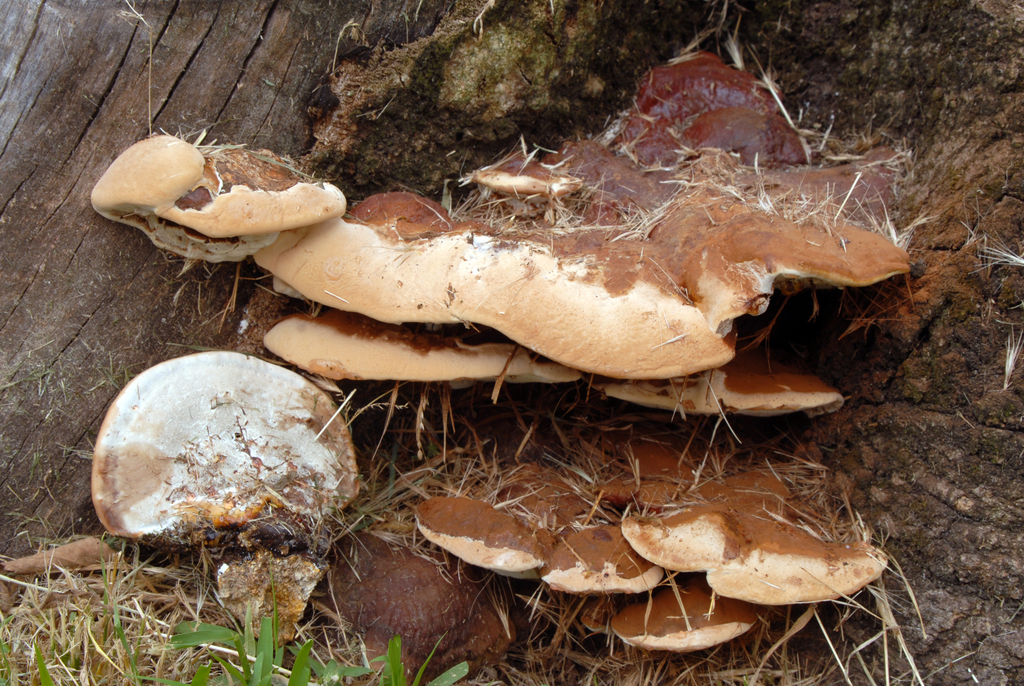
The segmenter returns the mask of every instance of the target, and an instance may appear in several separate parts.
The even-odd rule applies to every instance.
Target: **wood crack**
[[[278,0],[274,0],[263,19],[258,36],[253,41],[250,49],[244,58],[241,69],[239,71],[239,77],[235,79],[231,90],[219,109],[217,113],[216,123],[221,121],[225,111],[237,92],[242,79],[247,72],[250,63],[253,57],[258,50],[263,40],[263,36],[266,31],[271,18],[278,4]]]
[[[189,73],[192,65],[199,53],[203,47],[219,16],[219,6],[218,10],[209,24],[201,39],[197,42],[186,63],[179,71],[174,81],[168,89],[158,110],[152,114],[152,121],[150,125],[158,120],[164,110],[171,100],[185,76]],[[167,23],[170,24],[170,17]]]

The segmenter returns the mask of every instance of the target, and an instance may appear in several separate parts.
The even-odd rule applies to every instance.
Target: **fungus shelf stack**
[[[503,382],[587,383],[589,391],[679,415],[733,413],[767,417],[801,411],[811,416],[840,408],[844,398],[796,361],[781,361],[757,349],[737,353],[737,319],[764,314],[775,291],[861,287],[910,271],[907,252],[868,227],[873,213],[891,199],[892,151],[873,151],[857,162],[831,167],[810,166],[816,157],[769,89],[708,53],[694,53],[650,72],[641,85],[634,108],[594,140],[572,141],[542,156],[518,152],[465,178],[479,187],[454,214],[432,200],[407,193],[375,194],[349,209],[342,192],[327,183],[311,183],[274,154],[234,147],[198,148],[171,136],[155,136],[133,146],[114,162],[92,192],[99,213],[143,230],[158,246],[191,259],[239,261],[250,256],[272,276],[276,291],[326,306],[321,316],[294,315],[277,323],[264,338],[267,349],[304,370],[330,379],[495,382],[494,399]],[[592,439],[599,453],[612,458],[584,485],[539,462],[511,467],[498,489],[453,493],[424,500],[417,509],[418,528],[429,541],[474,565],[513,577],[541,580],[556,591],[604,597],[589,626],[647,649],[690,651],[736,637],[757,624],[761,606],[816,602],[852,594],[884,572],[887,558],[864,541],[831,541],[802,518],[789,484],[766,463],[750,471],[704,474],[679,445],[609,433]],[[124,499],[119,461],[107,443],[124,399],[117,400],[97,446],[96,505],[110,531],[135,538],[151,529],[123,527],[109,506]],[[355,496],[355,470],[349,447],[338,448],[344,476],[336,485],[314,479],[331,501]],[[147,496],[155,510],[197,508],[199,483],[175,486],[184,501],[158,489]],[[479,345],[463,341],[467,328],[488,330],[493,340]],[[274,498],[251,507],[232,500],[223,511],[259,509]],[[159,537],[183,538],[176,528],[161,523]],[[175,462],[184,447],[160,447]],[[260,489],[278,495],[279,486],[261,482]]]

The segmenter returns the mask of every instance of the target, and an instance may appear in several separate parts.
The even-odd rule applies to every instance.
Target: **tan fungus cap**
[[[712,602],[712,593],[705,583],[695,577],[686,585],[678,588],[679,598],[672,587],[664,587],[654,593],[648,602],[631,605],[620,612],[611,620],[611,627],[615,634],[628,644],[650,650],[665,650],[679,652],[691,652],[706,649],[729,641],[748,631],[757,621],[756,607],[746,602],[726,597],[716,597]]]
[[[355,311],[382,322],[475,323],[491,327],[530,349],[568,367],[620,378],[662,378],[686,374],[723,364],[733,356],[732,343],[710,330],[702,313],[674,292],[640,279],[622,290],[608,288],[605,269],[585,254],[562,257],[554,255],[545,241],[502,239],[465,228],[427,239],[405,240],[388,227],[351,223],[336,219],[284,234],[256,256],[257,263],[310,299],[340,309]]]
[[[562,539],[555,547],[546,565],[541,571],[543,580],[555,590],[578,594],[601,593],[637,593],[652,590],[663,578],[663,570],[637,555],[624,539],[618,526],[602,525],[583,529]]]
[[[884,555],[866,543],[831,543],[822,541],[796,526],[768,518],[759,512],[743,512],[721,505],[692,506],[676,514],[659,519],[628,517],[622,521],[623,535],[641,556],[669,570],[687,572],[707,571],[708,584],[721,595],[763,605],[780,605],[830,600],[854,593],[881,575],[887,564]]]
[[[842,395],[815,376],[794,365],[767,361],[761,351],[748,351],[739,355],[721,368],[706,371],[693,377],[663,380],[620,382],[610,380],[592,384],[610,396],[648,407],[670,410],[684,414],[717,414],[721,412],[752,416],[769,417],[801,411],[811,417],[838,410],[844,403]]]
[[[271,243],[279,232],[344,214],[347,205],[341,191],[329,184],[308,182],[288,168],[283,160],[266,151],[255,152],[233,147],[201,149],[173,136],[157,135],[136,143],[116,158],[92,190],[92,203],[97,212],[108,218],[143,230],[157,246],[186,257],[216,262],[240,260]]]
[[[459,339],[426,333],[415,334],[401,326],[384,324],[357,314],[332,310],[316,318],[300,314],[280,320],[266,335],[263,343],[273,353],[307,371],[334,379],[358,379],[426,381],[492,380],[504,374],[505,382],[571,382],[581,377],[578,371],[541,359],[515,344],[497,343],[465,345]]]
[[[538,570],[546,561],[547,553],[536,540],[531,530],[512,517],[481,501],[458,497],[435,497],[422,502],[417,509],[417,524],[420,531],[427,539],[470,564],[492,570],[503,575],[524,578],[539,578]]]

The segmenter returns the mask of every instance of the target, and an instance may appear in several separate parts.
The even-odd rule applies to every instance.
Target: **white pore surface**
[[[209,518],[249,519],[270,503],[301,515],[320,515],[331,504],[354,495],[355,466],[344,420],[336,418],[318,441],[316,437],[335,409],[329,397],[301,376],[257,359],[236,353],[210,352],[172,360],[155,366],[134,379],[115,400],[97,438],[93,479],[94,501],[101,518],[112,532],[128,537],[171,532],[188,519]]]

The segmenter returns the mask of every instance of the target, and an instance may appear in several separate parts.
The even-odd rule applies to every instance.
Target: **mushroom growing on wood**
[[[585,528],[561,539],[555,547],[541,571],[543,580],[552,588],[559,591],[582,594],[597,593],[637,593],[652,590],[663,578],[663,570],[636,554],[622,536],[620,528],[611,524]]]
[[[750,603],[726,597],[714,597],[706,584],[698,578],[692,578],[684,587],[663,587],[652,595],[648,602],[630,605],[612,618],[611,627],[615,634],[628,644],[651,650],[664,650],[678,652],[691,652],[705,649],[730,641],[751,629],[757,620],[756,607]]]
[[[539,569],[547,560],[549,553],[545,546],[537,541],[533,531],[509,515],[481,501],[457,497],[435,497],[424,501],[417,507],[417,524],[420,531],[427,539],[468,563],[509,576],[521,578],[539,578]]]
[[[470,175],[463,183],[476,183],[483,189],[485,197],[495,193],[500,200],[509,206],[515,215],[529,215],[541,211],[554,200],[578,191],[583,185],[583,180],[565,174],[555,165],[543,164],[529,157],[514,154],[507,159],[494,165],[477,170]]]
[[[681,376],[721,366],[733,358],[732,322],[738,315],[763,313],[777,282],[842,286],[863,286],[909,270],[908,255],[878,235],[850,226],[835,227],[832,237],[823,230],[757,214],[744,204],[704,193],[676,201],[645,241],[602,242],[584,232],[561,238],[530,234],[507,238],[476,222],[454,224],[437,236],[404,238],[387,212],[377,213],[358,223],[335,219],[282,234],[273,245],[256,253],[256,262],[311,300],[390,323],[475,323],[493,327],[518,343],[568,367],[616,378],[655,379]]]
[[[292,631],[310,591],[325,570],[326,541],[317,534],[318,523],[331,508],[342,507],[357,493],[358,481],[352,445],[343,421],[331,420],[335,407],[328,396],[299,375],[255,358],[228,352],[209,352],[170,360],[151,368],[134,378],[113,401],[97,437],[93,461],[92,493],[96,512],[107,530],[116,535],[141,540],[158,547],[180,550],[204,546],[223,562],[218,572],[222,595],[235,615],[244,617],[247,601],[269,614],[277,606],[283,637]]]
[[[610,396],[649,407],[665,409],[687,414],[715,414],[724,413],[768,417],[802,411],[811,417],[838,410],[843,404],[843,395],[797,365],[767,360],[759,351],[749,351],[739,355],[724,366],[688,378],[645,381],[599,381],[592,384]]]
[[[343,193],[329,184],[308,182],[272,153],[265,151],[254,153],[239,147],[208,148],[204,151],[174,136],[157,135],[136,143],[116,158],[92,190],[92,205],[102,216],[142,229],[157,246],[183,256],[212,262],[241,260],[273,242],[278,232],[343,215],[347,207]]]
[[[538,359],[527,350],[510,343],[463,344],[460,339],[429,333],[416,333],[396,325],[387,325],[357,314],[331,310],[317,318],[297,314],[281,320],[263,338],[268,350],[307,371],[333,379],[353,379],[431,381],[493,380],[500,377],[507,382],[571,382],[580,378],[579,372],[558,364]]]
[[[607,286],[602,268],[585,254],[563,258],[552,254],[546,241],[506,240],[466,227],[433,238],[405,241],[383,226],[332,220],[281,235],[275,244],[256,253],[256,262],[311,300],[390,323],[478,323],[497,329],[516,342],[565,366],[615,377],[654,378],[677,376],[722,364],[732,357],[731,343],[710,330],[700,311],[672,292],[642,280],[618,291]]]
[[[703,501],[657,518],[630,516],[621,521],[623,535],[640,555],[668,570],[684,572],[706,572],[708,584],[721,595],[763,605],[780,605],[831,600],[854,593],[881,575],[887,565],[886,556],[868,544],[823,541],[784,519],[787,490],[784,484],[772,475],[747,473],[728,479],[723,483],[708,483],[696,491],[694,497]]]

